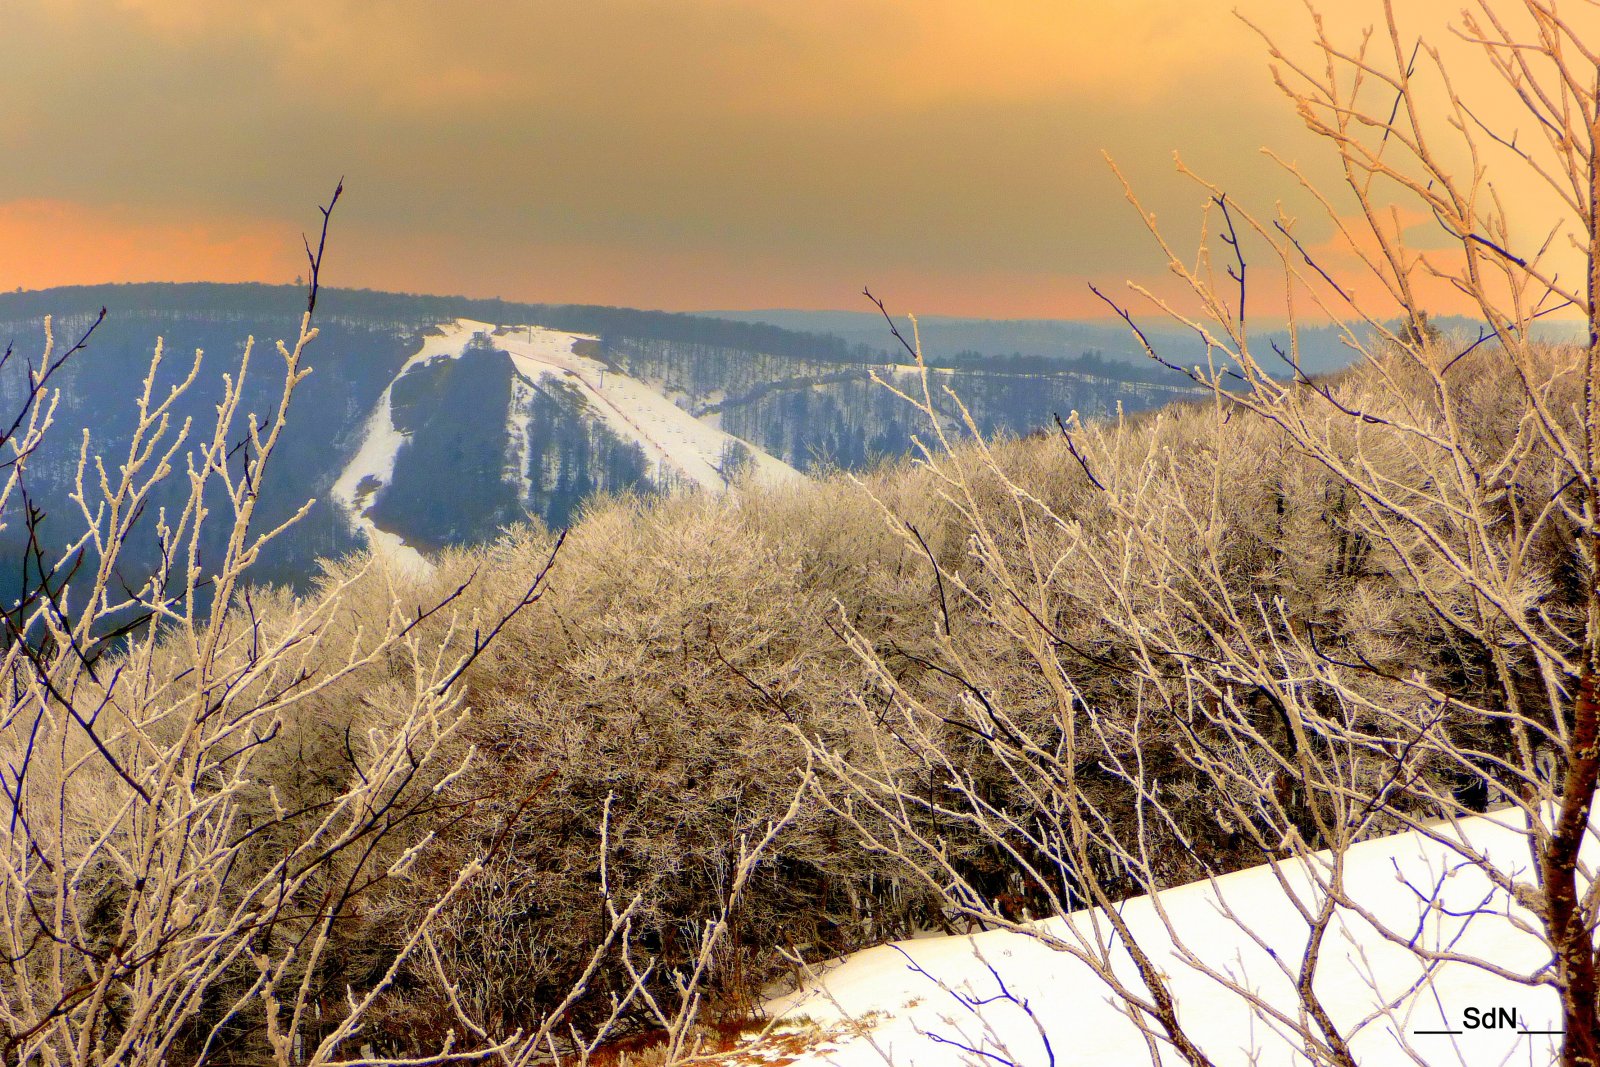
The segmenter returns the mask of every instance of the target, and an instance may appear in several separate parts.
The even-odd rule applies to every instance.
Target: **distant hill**
[[[1127,326],[1121,323],[1059,320],[995,320],[932,315],[917,316],[926,358],[935,363],[961,354],[1000,357],[1018,355],[1068,360],[1093,351],[1108,360],[1135,367],[1149,367],[1150,361]],[[831,335],[847,345],[892,343],[883,316],[876,312],[764,310],[708,312],[718,317],[740,322]],[[1302,364],[1308,373],[1323,373],[1347,366],[1354,356],[1336,329],[1312,327],[1300,329]],[[1139,323],[1162,357],[1183,367],[1205,360],[1205,345],[1191,333],[1179,332],[1154,319]],[[1287,331],[1268,331],[1260,340],[1286,342]],[[900,329],[909,338],[909,320],[900,320]]]
[[[742,477],[789,477],[821,466],[856,468],[906,453],[921,416],[871,379],[874,372],[911,386],[904,354],[868,315],[843,320],[793,312],[770,322],[594,306],[548,305],[350,290],[323,290],[316,312],[321,335],[309,353],[315,372],[296,393],[289,436],[260,505],[262,523],[282,521],[309,499],[317,500],[309,515],[260,562],[257,578],[300,584],[314,573],[315,558],[344,553],[371,541],[411,555],[490,538],[504,525],[529,516],[560,527],[595,493],[656,492],[696,486],[714,491]],[[52,315],[58,340],[74,341],[104,306],[107,320],[57,381],[63,393],[52,450],[30,463],[30,489],[47,510],[46,531],[64,540],[83,523],[70,497],[82,429],[108,454],[125,448],[133,428],[135,393],[159,336],[167,347],[158,389],[182,378],[197,347],[206,353],[199,378],[177,414],[205,425],[249,334],[261,341],[245,386],[245,408],[260,414],[275,405],[280,384],[270,341],[294,336],[304,305],[304,292],[288,285],[145,284],[77,287],[0,295],[0,344],[11,343],[19,354],[0,374],[0,410],[11,410],[23,393],[24,359],[39,355],[44,315]],[[958,392],[983,432],[1021,434],[1053,428],[1053,417],[1077,410],[1087,417],[1155,406],[1198,393],[1181,377],[1106,347],[1114,330],[1071,324],[1032,324],[1033,336],[1058,338],[1048,351],[1018,348],[1012,332],[980,349],[981,325],[971,322],[940,336],[972,342],[966,350],[930,350],[938,379]],[[21,553],[19,524],[0,534],[0,554]],[[847,335],[794,326],[856,324]]]

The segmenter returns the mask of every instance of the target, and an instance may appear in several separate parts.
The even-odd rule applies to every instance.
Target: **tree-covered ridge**
[[[313,372],[296,394],[282,451],[283,473],[268,485],[259,504],[261,518],[281,522],[311,501],[306,517],[264,550],[255,572],[259,579],[304,584],[319,557],[341,555],[365,543],[349,512],[331,501],[331,490],[366,441],[373,415],[389,389],[395,448],[391,473],[363,499],[367,518],[424,551],[489,540],[502,528],[529,517],[560,528],[597,494],[655,493],[674,485],[671,469],[652,459],[556,377],[525,381],[488,339],[460,357],[401,370],[442,323],[464,318],[506,325],[532,323],[597,339],[585,351],[605,365],[662,393],[680,407],[799,469],[859,468],[906,453],[917,427],[916,414],[871,381],[904,375],[904,355],[768,325],[628,309],[540,305],[329,289],[318,296],[318,342],[307,358]],[[28,389],[26,354],[39,348],[47,312],[59,341],[69,345],[99,320],[85,349],[52,383],[63,392],[57,418],[73,436],[89,428],[94,449],[114,454],[127,448],[138,413],[132,400],[158,338],[165,351],[154,385],[157,396],[191,373],[196,349],[207,353],[172,417],[204,421],[221,397],[224,370],[239,359],[247,336],[257,340],[243,383],[240,406],[259,417],[275,408],[282,387],[265,374],[276,338],[294,335],[304,311],[304,293],[289,286],[197,284],[98,285],[0,296],[0,336],[23,355],[0,370],[0,400],[17,403]],[[960,392],[981,431],[1021,435],[1054,427],[1055,416],[1135,410],[1195,393],[1171,372],[1124,367],[1089,353],[1061,359],[997,359],[957,353],[940,379]],[[65,449],[36,457],[30,475],[45,538],[66,537],[77,456]],[[135,535],[123,549],[122,566],[131,571],[155,564],[159,547]],[[17,526],[0,534],[0,550],[19,552],[27,533]],[[178,487],[154,488],[148,507],[174,506]],[[955,407],[940,399],[943,417],[955,420]],[[201,561],[223,546],[205,542]]]
[[[748,351],[763,351],[830,362],[867,362],[881,357],[867,345],[851,345],[835,337],[690,314],[601,306],[524,303],[499,300],[328,288],[319,294],[318,325],[348,321],[376,327],[418,332],[438,322],[461,317],[496,323],[537,323],[551,328],[612,338],[630,337],[696,344],[715,344]],[[236,322],[258,320],[281,322],[279,334],[294,329],[305,304],[303,288],[253,283],[136,283],[74,287],[0,294],[0,337],[53,315],[60,321],[74,321],[106,307],[113,318],[178,319],[196,318]]]

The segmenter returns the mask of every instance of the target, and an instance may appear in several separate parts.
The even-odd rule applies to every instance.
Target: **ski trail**
[[[414,367],[437,358],[458,358],[476,333],[486,334],[511,357],[516,374],[506,421],[507,457],[503,477],[517,486],[520,500],[527,500],[532,486],[531,458],[526,450],[533,388],[545,377],[560,378],[578,391],[592,413],[623,440],[637,442],[654,466],[654,483],[664,488],[681,482],[713,492],[726,491],[732,479],[723,469],[726,459],[738,450],[749,456],[749,472],[760,484],[781,484],[804,479],[804,475],[771,454],[720,429],[715,420],[700,420],[652,387],[576,350],[581,344],[598,342],[597,337],[534,326],[504,327],[464,318],[439,325],[439,333],[428,336],[382,393],[364,425],[361,445],[333,485],[330,494],[355,528],[361,530],[374,553],[409,574],[427,575],[433,568],[423,555],[396,532],[384,529],[370,516],[375,500],[392,481],[398,455],[410,438],[393,424],[393,383]]]
[[[409,437],[394,426],[392,415],[392,391],[394,382],[415,366],[437,357],[458,358],[471,333],[459,321],[441,325],[442,334],[426,337],[420,350],[410,357],[383,392],[365,424],[361,447],[331,487],[331,495],[355,527],[364,533],[372,552],[407,574],[428,575],[434,569],[421,553],[397,534],[379,527],[368,513],[377,495],[392,480],[396,458]]]

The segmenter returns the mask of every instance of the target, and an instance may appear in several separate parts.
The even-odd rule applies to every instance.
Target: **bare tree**
[[[542,596],[549,562],[504,613],[488,619],[462,609],[464,586],[416,609],[392,595],[364,630],[349,633],[345,601],[361,574],[343,574],[312,598],[249,588],[247,573],[264,546],[289,525],[259,531],[254,516],[265,473],[287,427],[291,400],[306,375],[319,270],[335,191],[316,251],[307,246],[313,282],[295,342],[275,346],[282,387],[276,409],[260,420],[240,408],[245,377],[258,357],[253,339],[225,386],[213,425],[202,429],[176,417],[182,397],[202,373],[199,352],[175,386],[157,385],[165,354],[159,344],[136,401],[138,421],[122,455],[102,459],[86,432],[78,452],[74,493],[83,533],[52,549],[27,492],[28,463],[45,447],[58,399],[51,377],[89,339],[58,353],[47,320],[45,349],[7,435],[0,516],[28,530],[22,596],[3,615],[0,667],[7,698],[0,710],[5,832],[0,839],[0,1053],[8,1062],[58,1064],[163,1064],[185,1055],[204,1060],[233,1055],[237,1035],[278,1065],[369,1061],[363,1023],[408,959],[426,952],[439,915],[481,869],[483,856],[462,864],[375,980],[328,995],[322,981],[341,928],[375,884],[406,880],[429,846],[442,792],[470,759],[449,745],[465,717],[458,679],[510,618]],[[301,758],[287,740],[310,707],[360,677],[365,710],[345,733],[343,780],[317,797],[285,791],[285,772]],[[537,1031],[490,1035],[466,1011],[429,1062],[548,1056],[562,1021],[558,1010]],[[136,530],[152,526],[161,557],[146,581],[130,588],[120,565]],[[146,507],[158,486],[173,476],[187,479],[188,497],[176,510]],[[227,527],[221,558],[205,558],[202,535],[219,521]]]
[[[279,1065],[492,1062],[509,1067],[588,1060],[623,1020],[650,1019],[668,1061],[692,1055],[741,902],[810,788],[805,774],[785,777],[786,802],[741,822],[706,914],[670,970],[645,932],[649,892],[617,877],[617,817],[634,815],[608,793],[599,816],[599,882],[569,893],[602,912],[589,940],[561,946],[564,983],[516,1015],[480,984],[461,925],[521,904],[497,876],[539,863],[539,855],[515,856],[522,812],[542,786],[505,808],[502,791],[482,790],[466,700],[488,698],[481,665],[545,593],[566,534],[531,536],[517,560],[453,561],[425,580],[389,567],[379,554],[330,563],[309,595],[251,586],[250,565],[294,520],[260,531],[255,506],[305,375],[327,226],[343,185],[324,209],[320,241],[306,246],[312,284],[294,343],[276,345],[277,407],[261,420],[240,407],[257,352],[253,339],[225,383],[213,425],[199,429],[176,415],[202,371],[199,352],[171,387],[161,386],[165,350],[159,345],[135,401],[138,417],[125,451],[104,459],[87,433],[78,448],[73,498],[83,530],[66,545],[52,543],[28,494],[28,463],[46,452],[58,398],[52,378],[93,336],[58,353],[50,332],[13,424],[0,438],[0,519],[26,531],[20,598],[0,615],[0,676],[7,686],[0,724],[0,1058],[55,1065],[269,1062]],[[141,584],[124,582],[141,537],[159,546],[158,562]],[[169,478],[186,478],[188,491],[177,508],[150,505]],[[398,1034],[392,1024],[426,1016],[437,1028]],[[411,996],[429,998],[426,1013],[395,1005]],[[552,946],[517,945],[527,960]]]
[[[1287,162],[1388,302],[1358,303],[1350,280],[1320,261],[1289,215],[1256,215],[1214,184],[1199,255],[1182,257],[1124,182],[1189,299],[1133,294],[1205,343],[1207,366],[1184,370],[1150,342],[1131,306],[1106,298],[1154,358],[1211,390],[1204,408],[1094,426],[1064,419],[1055,457],[1077,474],[1066,487],[1020,471],[1014,449],[954,439],[940,424],[929,379],[902,397],[922,410],[932,433],[921,457],[966,538],[964,559],[939,558],[886,507],[886,519],[937,574],[939,655],[918,676],[894,665],[868,630],[839,623],[864,663],[893,711],[889,736],[867,751],[813,742],[814,755],[843,791],[821,793],[876,848],[898,855],[959,914],[1033,935],[1089,964],[1145,1034],[1151,1058],[1209,1064],[1165,973],[1116,902],[1248,863],[1267,863],[1300,918],[1297,958],[1280,959],[1275,994],[1184,947],[1184,929],[1153,904],[1185,964],[1222,986],[1313,1063],[1357,1063],[1354,1035],[1372,1022],[1331,1011],[1317,977],[1342,928],[1363,921],[1410,955],[1400,986],[1374,980],[1375,1011],[1393,1020],[1450,966],[1553,992],[1561,1007],[1560,1063],[1600,1064],[1596,975],[1600,890],[1582,857],[1600,765],[1600,591],[1600,305],[1600,53],[1553,1],[1480,2],[1457,31],[1496,75],[1523,128],[1498,128],[1431,44],[1403,39],[1388,1],[1382,26],[1346,48],[1314,18],[1317,63],[1300,63],[1269,43],[1278,87],[1338,159],[1345,187],[1325,193]],[[1465,913],[1499,918],[1537,938],[1541,959],[1527,966],[1473,952],[1457,935],[1422,938],[1416,916],[1349,889],[1346,859],[1358,843],[1404,829],[1421,836],[1488,887]],[[1300,313],[1338,322],[1359,366],[1334,380],[1301,372]],[[1033,913],[1071,922],[1027,923],[959,858],[963,837],[1002,854]],[[1443,283],[1475,307],[1483,329],[1453,343],[1431,324],[1423,284]],[[1546,191],[1559,214],[1520,221],[1492,177],[1514,171]],[[1288,295],[1289,343],[1264,340],[1250,314],[1263,285]],[[1404,243],[1396,207],[1422,208],[1450,249],[1419,254]],[[1588,316],[1587,347],[1540,341],[1537,322],[1563,310]],[[1409,885],[1424,916],[1462,907],[1442,879]],[[1484,812],[1523,843],[1521,854],[1488,847],[1475,819]],[[1267,943],[1249,915],[1235,915],[1240,944]],[[988,644],[953,639],[963,625],[983,631]],[[1585,278],[1558,268],[1578,256]]]

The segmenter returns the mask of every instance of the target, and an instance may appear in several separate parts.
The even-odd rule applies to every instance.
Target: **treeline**
[[[344,321],[419,331],[441,321],[462,317],[498,324],[535,323],[559,330],[596,335],[607,341],[634,338],[716,346],[833,363],[867,363],[881,360],[883,351],[830,336],[794,331],[767,325],[723,320],[699,315],[602,306],[523,303],[500,300],[328,288],[319,295],[319,323]],[[65,317],[106,307],[114,320],[121,316],[177,315],[187,317],[216,317],[220,322],[262,318],[278,323],[275,334],[292,332],[305,305],[304,289],[293,285],[198,283],[133,283],[59,288],[0,295],[0,323],[15,331],[50,314]]]
[[[1121,381],[1163,385],[1187,385],[1186,381],[1174,371],[1149,361],[1134,363],[1110,357],[1098,350],[1091,349],[1074,356],[1015,353],[1007,355],[989,354],[974,350],[964,350],[949,356],[934,356],[928,361],[934,366],[1012,374],[1075,374]]]
[[[853,342],[830,333],[806,332],[759,323],[727,320],[701,314],[653,311],[596,305],[541,304],[488,299],[327,288],[319,296],[319,322],[390,328],[413,334],[448,318],[465,317],[496,324],[534,323],[565,331],[597,335],[607,347],[625,350],[642,341],[756,353],[819,364],[874,365],[909,359],[885,330],[881,344]],[[205,318],[221,323],[268,322],[279,335],[293,330],[304,307],[303,288],[252,283],[131,283],[73,287],[0,294],[0,326],[15,335],[50,314],[72,322],[105,306],[113,323],[120,317],[160,317]],[[931,350],[925,354],[931,366],[1011,373],[1077,373],[1133,382],[1170,384],[1175,376],[1157,365],[1114,358],[1097,349],[1048,355],[1020,352],[1004,355],[968,349],[948,354]]]

